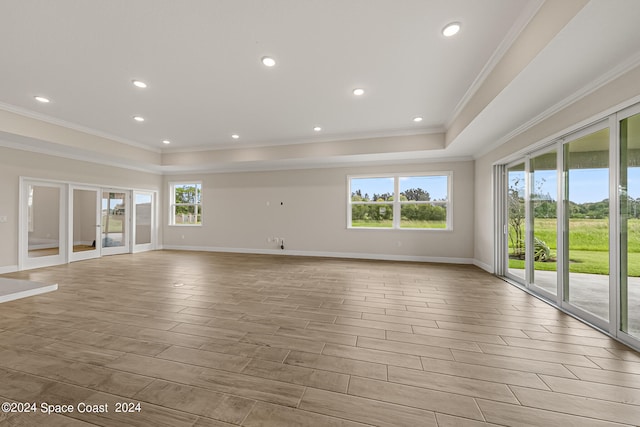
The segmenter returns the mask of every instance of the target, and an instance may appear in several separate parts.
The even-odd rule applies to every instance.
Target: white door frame
[[[101,246],[101,255],[109,255],[131,253],[131,238],[130,234],[131,226],[131,198],[132,190],[128,189],[112,188],[101,188],[100,197],[100,216],[101,232],[99,241]],[[125,213],[122,223],[123,229],[123,245],[119,246],[109,247],[104,246],[103,236],[102,213],[102,205],[103,195],[105,192],[114,193],[124,193]]]
[[[157,244],[156,240],[157,236],[157,222],[156,218],[157,192],[144,190],[133,190],[131,208],[131,237],[132,253],[154,250]],[[143,244],[136,244],[137,233],[137,211],[136,196],[138,195],[147,195],[151,197],[150,218],[151,223],[150,238],[150,242]]]
[[[19,184],[19,247],[18,266],[19,270],[30,269],[63,264],[67,262],[67,209],[68,185],[62,183],[51,181],[20,177]],[[59,240],[58,244],[59,248],[58,254],[49,256],[35,257],[29,257],[29,205],[30,202],[29,187],[34,186],[51,187],[59,189],[59,227],[58,232]]]

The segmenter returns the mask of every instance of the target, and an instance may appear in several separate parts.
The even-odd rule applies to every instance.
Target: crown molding
[[[500,138],[493,143],[488,145],[473,155],[475,159],[482,157],[519,135],[537,125],[575,103],[591,94],[632,70],[640,65],[640,51],[623,62],[614,67],[604,74],[562,100]]]
[[[151,147],[142,143],[119,137],[111,134],[87,127],[71,122],[60,119],[9,104],[0,102],[0,109],[23,116],[54,125],[77,131],[116,142],[157,153],[161,153],[161,149]]]
[[[158,165],[147,165],[130,163],[126,163],[121,159],[115,160],[102,156],[97,162],[95,153],[87,153],[74,149],[67,150],[56,147],[50,147],[47,143],[39,142],[27,144],[22,142],[10,141],[0,138],[0,147],[1,147],[47,155],[92,163],[98,163],[102,165],[112,166],[118,168],[156,174],[161,174],[161,167]]]
[[[537,13],[544,3],[544,0],[536,0],[529,3],[514,23],[490,58],[465,93],[451,113],[449,118],[445,123],[445,128],[449,129],[459,115],[486,80],[529,23]]]

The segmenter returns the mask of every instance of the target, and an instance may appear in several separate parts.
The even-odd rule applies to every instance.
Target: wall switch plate
[[[0,223],[7,223],[8,219],[8,217],[6,216],[0,216]]]

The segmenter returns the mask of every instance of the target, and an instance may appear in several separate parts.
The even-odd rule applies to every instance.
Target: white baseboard
[[[492,274],[494,273],[494,270],[492,266],[488,264],[482,262],[476,259],[473,259],[473,265],[474,265]]]
[[[436,257],[383,254],[340,252],[306,251],[290,250],[266,249],[242,248],[216,247],[189,246],[175,245],[163,245],[162,249],[169,250],[199,251],[210,252],[244,253],[255,254],[283,255],[298,256],[363,259],[401,261],[458,264],[473,264],[474,260],[470,258]]]
[[[16,265],[10,265],[8,266],[1,266],[0,269],[0,274],[5,274],[14,272],[18,271],[18,266]]]

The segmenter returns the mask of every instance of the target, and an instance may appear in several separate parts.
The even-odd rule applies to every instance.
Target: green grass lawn
[[[608,252],[584,251],[571,251],[571,260],[569,266],[569,271],[576,273],[609,274]],[[640,253],[628,253],[628,266],[629,276],[640,277]],[[557,271],[557,262],[534,262],[535,270],[552,271]],[[524,260],[509,259],[509,268],[516,269],[524,269]]]
[[[360,221],[352,221],[352,227],[361,227],[384,228],[392,228],[392,221],[390,220],[385,221],[385,220],[380,221],[368,220],[364,220]]]
[[[413,221],[403,220],[401,223],[401,228],[411,228],[434,229],[442,229],[446,228],[446,222],[442,221]],[[375,220],[362,220],[360,221],[352,221],[352,227],[357,227],[388,228],[392,228],[392,220],[373,221]]]
[[[608,219],[571,219],[569,227],[570,262],[569,267],[570,272],[600,274],[609,274],[609,255],[608,248],[609,244]],[[640,277],[640,220],[634,219],[628,222],[628,262],[629,276]],[[535,236],[546,243],[550,247],[554,261],[557,255],[556,224],[556,219],[536,219],[534,225],[534,232]],[[557,271],[557,262],[535,262],[535,270]],[[509,259],[509,268],[524,269],[524,260]]]

